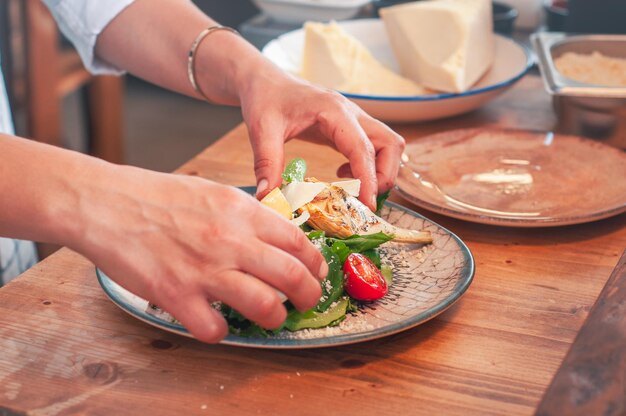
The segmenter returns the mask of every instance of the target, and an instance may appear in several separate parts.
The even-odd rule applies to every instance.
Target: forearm
[[[0,134],[0,153],[2,157],[0,170],[0,235],[10,237],[55,243],[66,245],[80,232],[80,207],[84,197],[91,194],[90,183],[93,178],[101,178],[109,163],[73,152],[6,135]]]
[[[190,1],[172,0],[138,0],[117,16],[100,35],[96,47],[96,53],[100,58],[153,83],[191,96],[199,97],[190,84],[187,74],[187,62],[189,49],[197,35],[204,29],[217,23],[193,6]],[[226,31],[217,31],[207,37],[198,48],[195,65],[198,82],[203,92],[210,100],[221,104],[238,105],[242,94],[248,87],[251,80],[263,73],[278,74],[278,70],[261,56],[258,51],[241,37]]]

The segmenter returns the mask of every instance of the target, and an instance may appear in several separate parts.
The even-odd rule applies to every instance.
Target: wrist
[[[89,193],[91,177],[102,177],[101,171],[112,165],[94,158],[29,140],[0,135],[0,148],[5,160],[0,168],[0,193],[11,197],[0,199],[0,235],[22,239],[66,245],[72,245],[80,232],[82,221],[81,214],[83,195]]]
[[[195,68],[196,81],[203,94],[212,102],[229,105],[240,105],[244,97],[257,82],[265,77],[274,76],[281,71],[268,61],[251,45],[238,34],[224,30],[212,32],[196,49]]]
[[[72,248],[78,251],[93,218],[93,210],[99,203],[99,199],[108,188],[112,188],[117,182],[112,179],[113,173],[117,168],[117,166],[95,158],[77,154],[77,157],[69,158],[65,162],[63,171],[54,176],[54,185],[48,191],[41,208],[43,227],[47,233],[45,240]]]

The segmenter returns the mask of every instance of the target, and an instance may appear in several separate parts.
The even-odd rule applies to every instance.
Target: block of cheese
[[[487,70],[493,64],[495,49],[495,40],[493,32],[492,9],[492,0],[431,0],[403,4],[381,9],[380,13],[383,20],[396,57],[400,63],[402,74],[423,86],[445,92],[462,92],[468,90]]]
[[[303,78],[317,84],[343,92],[367,95],[406,96],[426,94],[425,90],[414,82],[395,73],[376,60],[363,44],[347,33],[338,25],[334,21],[328,24],[308,22],[305,25],[305,41],[301,74]]]

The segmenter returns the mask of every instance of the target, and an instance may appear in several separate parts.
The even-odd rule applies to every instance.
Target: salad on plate
[[[316,329],[336,326],[346,319],[348,314],[356,311],[359,303],[376,301],[384,298],[393,282],[393,266],[384,260],[384,244],[391,241],[418,244],[429,244],[433,241],[430,232],[404,229],[394,226],[383,219],[358,200],[360,181],[356,179],[329,183],[306,177],[306,162],[302,159],[294,159],[287,166],[283,174],[284,185],[274,189],[262,199],[261,203],[298,225],[323,255],[329,267],[327,278],[322,283],[322,295],[317,305],[309,311],[300,312],[283,296],[288,313],[287,318],[280,328],[272,330],[262,328],[227,305],[217,302],[213,306],[221,312],[227,321],[231,334],[247,337],[267,337],[309,329]],[[149,304],[147,312],[175,323],[175,318],[153,304]],[[378,197],[378,212],[382,207],[389,193]]]

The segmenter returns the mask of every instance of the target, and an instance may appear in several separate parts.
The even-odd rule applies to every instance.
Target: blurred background
[[[90,153],[116,163],[124,163],[161,171],[172,171],[242,121],[239,109],[215,106],[175,94],[145,83],[129,75],[122,77],[93,77],[83,69],[80,60],[69,43],[63,40],[46,8],[37,0],[0,0],[0,46],[3,72],[6,78],[17,134],[64,147]],[[529,34],[541,28],[554,31],[626,32],[626,0],[503,0],[494,4],[494,22],[497,31],[514,37],[523,43],[527,43]],[[194,0],[200,8],[223,24],[236,28],[259,49],[272,38],[301,26],[301,23],[281,21],[268,17],[268,9],[260,10],[257,6],[269,5],[269,0]],[[378,8],[401,2],[390,0],[367,1],[354,17],[375,17]],[[302,20],[314,17],[296,16]]]

